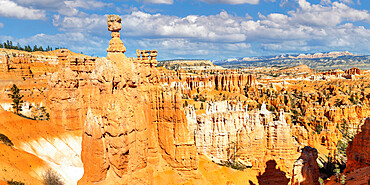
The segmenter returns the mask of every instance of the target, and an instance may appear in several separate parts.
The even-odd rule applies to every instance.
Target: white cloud
[[[141,0],[146,3],[161,4],[173,4],[173,0]]]
[[[46,14],[44,10],[40,10],[21,6],[14,2],[9,0],[0,0],[0,16],[7,17],[11,17],[21,19],[37,20],[44,19],[46,18]]]
[[[0,23],[0,29],[4,27],[4,24],[2,23]]]
[[[79,12],[78,8],[89,9],[95,9],[112,6],[112,3],[105,3],[100,1],[94,0],[13,0],[17,3],[23,6],[31,7],[44,10],[53,12],[57,12],[62,15],[73,16],[78,14]]]
[[[287,14],[275,13],[265,15],[259,14],[259,20],[254,20],[248,15],[239,17],[222,10],[219,14],[206,16],[190,15],[183,17],[146,13],[142,11],[135,10],[128,14],[122,16],[122,27],[121,36],[128,50],[128,56],[135,56],[135,49],[158,49],[160,58],[194,57],[199,58],[226,58],[230,56],[241,56],[261,52],[265,54],[300,52],[330,50],[354,50],[360,52],[370,53],[370,30],[362,26],[356,26],[350,22],[369,21],[369,14],[367,10],[359,10],[351,8],[344,3],[326,1],[328,4],[312,4],[304,0],[297,0],[299,7]],[[32,39],[46,39],[55,39],[61,46],[65,46],[78,51],[84,48],[89,51],[104,55],[111,35],[107,30],[106,16],[94,14],[90,15],[80,13],[73,16],[54,15],[53,24],[60,30],[67,33],[63,35],[53,36],[41,35]],[[70,37],[64,42],[63,37]],[[77,42],[69,38],[74,38]]]
[[[79,8],[78,7],[86,9],[94,9],[106,7],[113,6],[113,4],[111,3],[106,3],[98,1],[92,0],[71,0],[67,1],[64,1],[67,7]]]
[[[53,18],[53,25],[57,27],[62,31],[73,32],[92,32],[97,34],[99,33],[103,33],[103,30],[107,30],[106,16],[102,15],[92,14],[93,15],[75,16],[68,16],[62,17],[59,15],[54,15]]]
[[[347,4],[353,4],[355,3],[351,0],[341,0],[339,1]]]
[[[28,45],[26,44],[34,45],[43,46],[45,47],[49,45],[53,47],[66,47],[71,50],[75,52],[81,52],[88,53],[96,56],[96,52],[100,50],[104,51],[108,47],[108,43],[104,43],[106,42],[100,38],[85,33],[73,32],[64,33],[52,35],[44,34],[43,33],[35,35],[31,37],[18,39],[12,38],[13,43],[19,43],[22,45]]]
[[[235,5],[240,4],[247,4],[245,3],[252,4],[258,4],[259,2],[259,0],[200,0],[200,1],[208,3],[216,3],[231,4]]]
[[[160,58],[164,59],[175,58],[202,58],[214,56],[218,57],[222,55],[235,55],[240,54],[240,51],[243,50],[243,54],[251,54],[252,52],[250,49],[252,45],[244,43],[223,43],[205,42],[201,42],[191,41],[187,39],[178,39],[174,38],[166,39],[163,38],[159,39],[144,39],[138,40],[130,38],[124,41],[127,48],[152,49],[157,49],[159,53]],[[127,56],[133,56],[135,55],[134,51],[128,51]]]
[[[240,26],[240,22],[243,18],[233,16],[224,11],[217,15],[203,16],[190,15],[183,18],[158,14],[150,14],[138,11],[122,17],[123,26],[126,30],[125,31],[128,36],[146,36],[178,38],[186,38],[199,41],[220,42],[241,42],[246,40],[247,36],[241,32]]]
[[[335,26],[345,21],[370,21],[370,15],[367,10],[359,10],[351,8],[345,4],[337,2],[334,2],[328,6],[317,4],[311,4],[305,0],[298,0],[299,10],[287,12],[291,17],[291,21],[297,24],[312,26]]]

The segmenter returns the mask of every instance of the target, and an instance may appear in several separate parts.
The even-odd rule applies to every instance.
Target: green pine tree
[[[22,98],[25,96],[21,95],[20,95],[19,91],[20,91],[18,87],[14,84],[13,85],[11,89],[11,94],[8,94],[9,97],[12,98],[13,101],[12,106],[13,110],[17,113],[15,114],[19,114],[20,111],[22,111],[22,106],[23,102]]]

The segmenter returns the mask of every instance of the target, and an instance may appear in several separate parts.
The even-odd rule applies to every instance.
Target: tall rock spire
[[[120,40],[120,35],[119,31],[120,31],[122,27],[121,22],[121,18],[117,15],[108,15],[107,19],[108,29],[108,30],[112,32],[111,34],[112,38],[109,43],[109,46],[107,50],[108,54],[110,52],[114,52],[123,53],[127,50],[126,49],[121,39]]]

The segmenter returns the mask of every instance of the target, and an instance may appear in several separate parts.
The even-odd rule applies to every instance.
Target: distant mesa
[[[310,69],[326,70],[330,70],[338,68],[344,70],[351,68],[355,66],[362,70],[370,69],[370,55],[356,55],[347,51],[343,52],[329,52],[325,53],[303,54],[289,54],[274,56],[247,57],[241,58],[233,58],[224,60],[216,61],[214,63],[223,67],[228,68],[237,68],[260,67],[289,67],[303,65],[307,65]]]
[[[160,61],[158,62],[158,66],[163,67],[167,69],[174,70],[181,70],[179,69],[186,70],[215,70],[224,69],[223,67],[214,65],[210,60],[198,59],[175,59],[173,60],[166,60]]]

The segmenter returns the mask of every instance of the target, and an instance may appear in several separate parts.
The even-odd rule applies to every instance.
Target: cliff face
[[[108,61],[96,64],[97,68],[93,73],[89,81],[92,86],[90,104],[85,122],[82,149],[82,159],[84,163],[85,174],[78,184],[85,184],[103,181],[109,182],[111,180],[108,174],[112,174],[122,182],[136,182],[142,184],[150,184],[153,173],[148,173],[146,178],[139,177],[135,178],[135,172],[150,165],[161,165],[164,159],[173,169],[189,171],[197,169],[198,161],[194,140],[189,137],[185,115],[181,109],[181,96],[176,90],[159,86],[157,82],[155,69],[141,64],[141,61],[128,60],[123,60],[121,64]],[[136,68],[127,66],[136,66]]]
[[[361,132],[359,132],[349,144],[348,147],[346,151],[347,155],[347,162],[345,172],[349,172],[357,169],[370,166],[370,156],[369,158],[370,150],[370,118],[367,118],[361,128]]]
[[[248,122],[240,130],[238,135],[240,150],[237,154],[243,160],[252,164],[252,168],[263,172],[266,166],[268,161],[274,161],[280,169],[286,173],[288,177],[291,177],[291,172],[294,161],[298,155],[297,150],[298,146],[292,138],[292,133],[290,127],[286,122],[284,113],[281,109],[278,121],[273,121],[272,115],[263,104],[260,111],[250,113]]]
[[[304,116],[298,120],[307,128],[303,128],[303,126],[293,126],[292,130],[298,141],[304,145],[308,145],[312,147],[318,148],[320,145],[325,147],[329,153],[333,155],[337,149],[337,143],[342,139],[342,135],[339,129],[345,130],[347,133],[355,134],[359,128],[365,117],[370,114],[370,108],[366,105],[344,105],[337,107],[331,106],[323,106],[313,105],[308,102],[307,107],[303,108]],[[322,130],[316,130],[321,126]],[[308,125],[312,125],[311,129]],[[312,134],[309,134],[310,130]]]
[[[199,153],[207,156],[216,162],[221,160],[224,161],[232,159],[241,162],[255,170],[263,173],[267,169],[268,161],[272,162],[289,176],[290,178],[293,164],[298,155],[297,150],[298,146],[292,138],[292,133],[290,127],[285,120],[285,115],[283,111],[280,112],[279,121],[273,121],[273,114],[267,110],[265,104],[262,105],[261,110],[247,112],[247,107],[244,108],[241,102],[234,102],[222,101],[220,102],[208,102],[206,110],[206,114],[196,115],[190,111],[186,111],[188,120],[192,120],[196,117],[195,135],[197,148]],[[263,177],[269,177],[269,174],[264,174]]]
[[[77,54],[66,49],[61,49],[52,51],[44,52],[30,52],[8,49],[0,48],[0,74],[5,75],[13,75],[15,74],[20,77],[30,78],[44,75],[48,73],[57,71],[57,67],[61,65],[69,64],[70,63],[75,64],[88,63],[95,60],[97,57],[91,57],[81,54]]]
[[[193,128],[195,133],[196,143],[198,152],[215,159],[216,160],[227,160],[235,155],[234,149],[237,145],[237,140],[238,132],[242,127],[243,124],[246,124],[247,118],[247,112],[243,108],[242,104],[239,102],[235,105],[229,104],[226,100],[221,102],[213,102],[215,103],[208,102],[206,110],[206,114],[196,116],[196,126]]]
[[[196,75],[188,75],[187,73],[183,73],[180,70],[179,73],[175,74],[171,77],[167,74],[159,79],[161,83],[167,84],[171,87],[178,87],[185,96],[191,97],[196,94],[205,90],[212,91],[212,90],[225,91],[235,93],[239,93],[244,94],[244,89],[246,85],[251,86],[258,84],[254,75],[244,74],[239,71],[231,70],[216,70],[214,71],[210,71],[200,72]]]
[[[84,175],[78,184],[89,184],[97,182],[102,182],[107,184],[115,182],[119,184],[131,183],[142,184],[153,184],[153,176],[159,171],[169,166],[173,170],[188,174],[198,168],[198,156],[194,141],[190,136],[185,115],[182,108],[180,91],[158,83],[159,72],[155,69],[156,61],[156,51],[143,51],[139,52],[138,58],[127,58],[124,54],[125,49],[122,42],[118,42],[120,26],[119,17],[108,16],[109,29],[113,32],[107,59],[97,59],[93,65],[81,65],[77,68],[68,64],[51,77],[50,84],[51,88],[50,97],[53,120],[62,125],[67,129],[78,129],[83,128],[82,149],[81,157],[84,164]]]
[[[359,68],[355,67],[350,69],[349,69],[345,71],[346,74],[351,75],[360,75],[361,74],[361,70]]]

